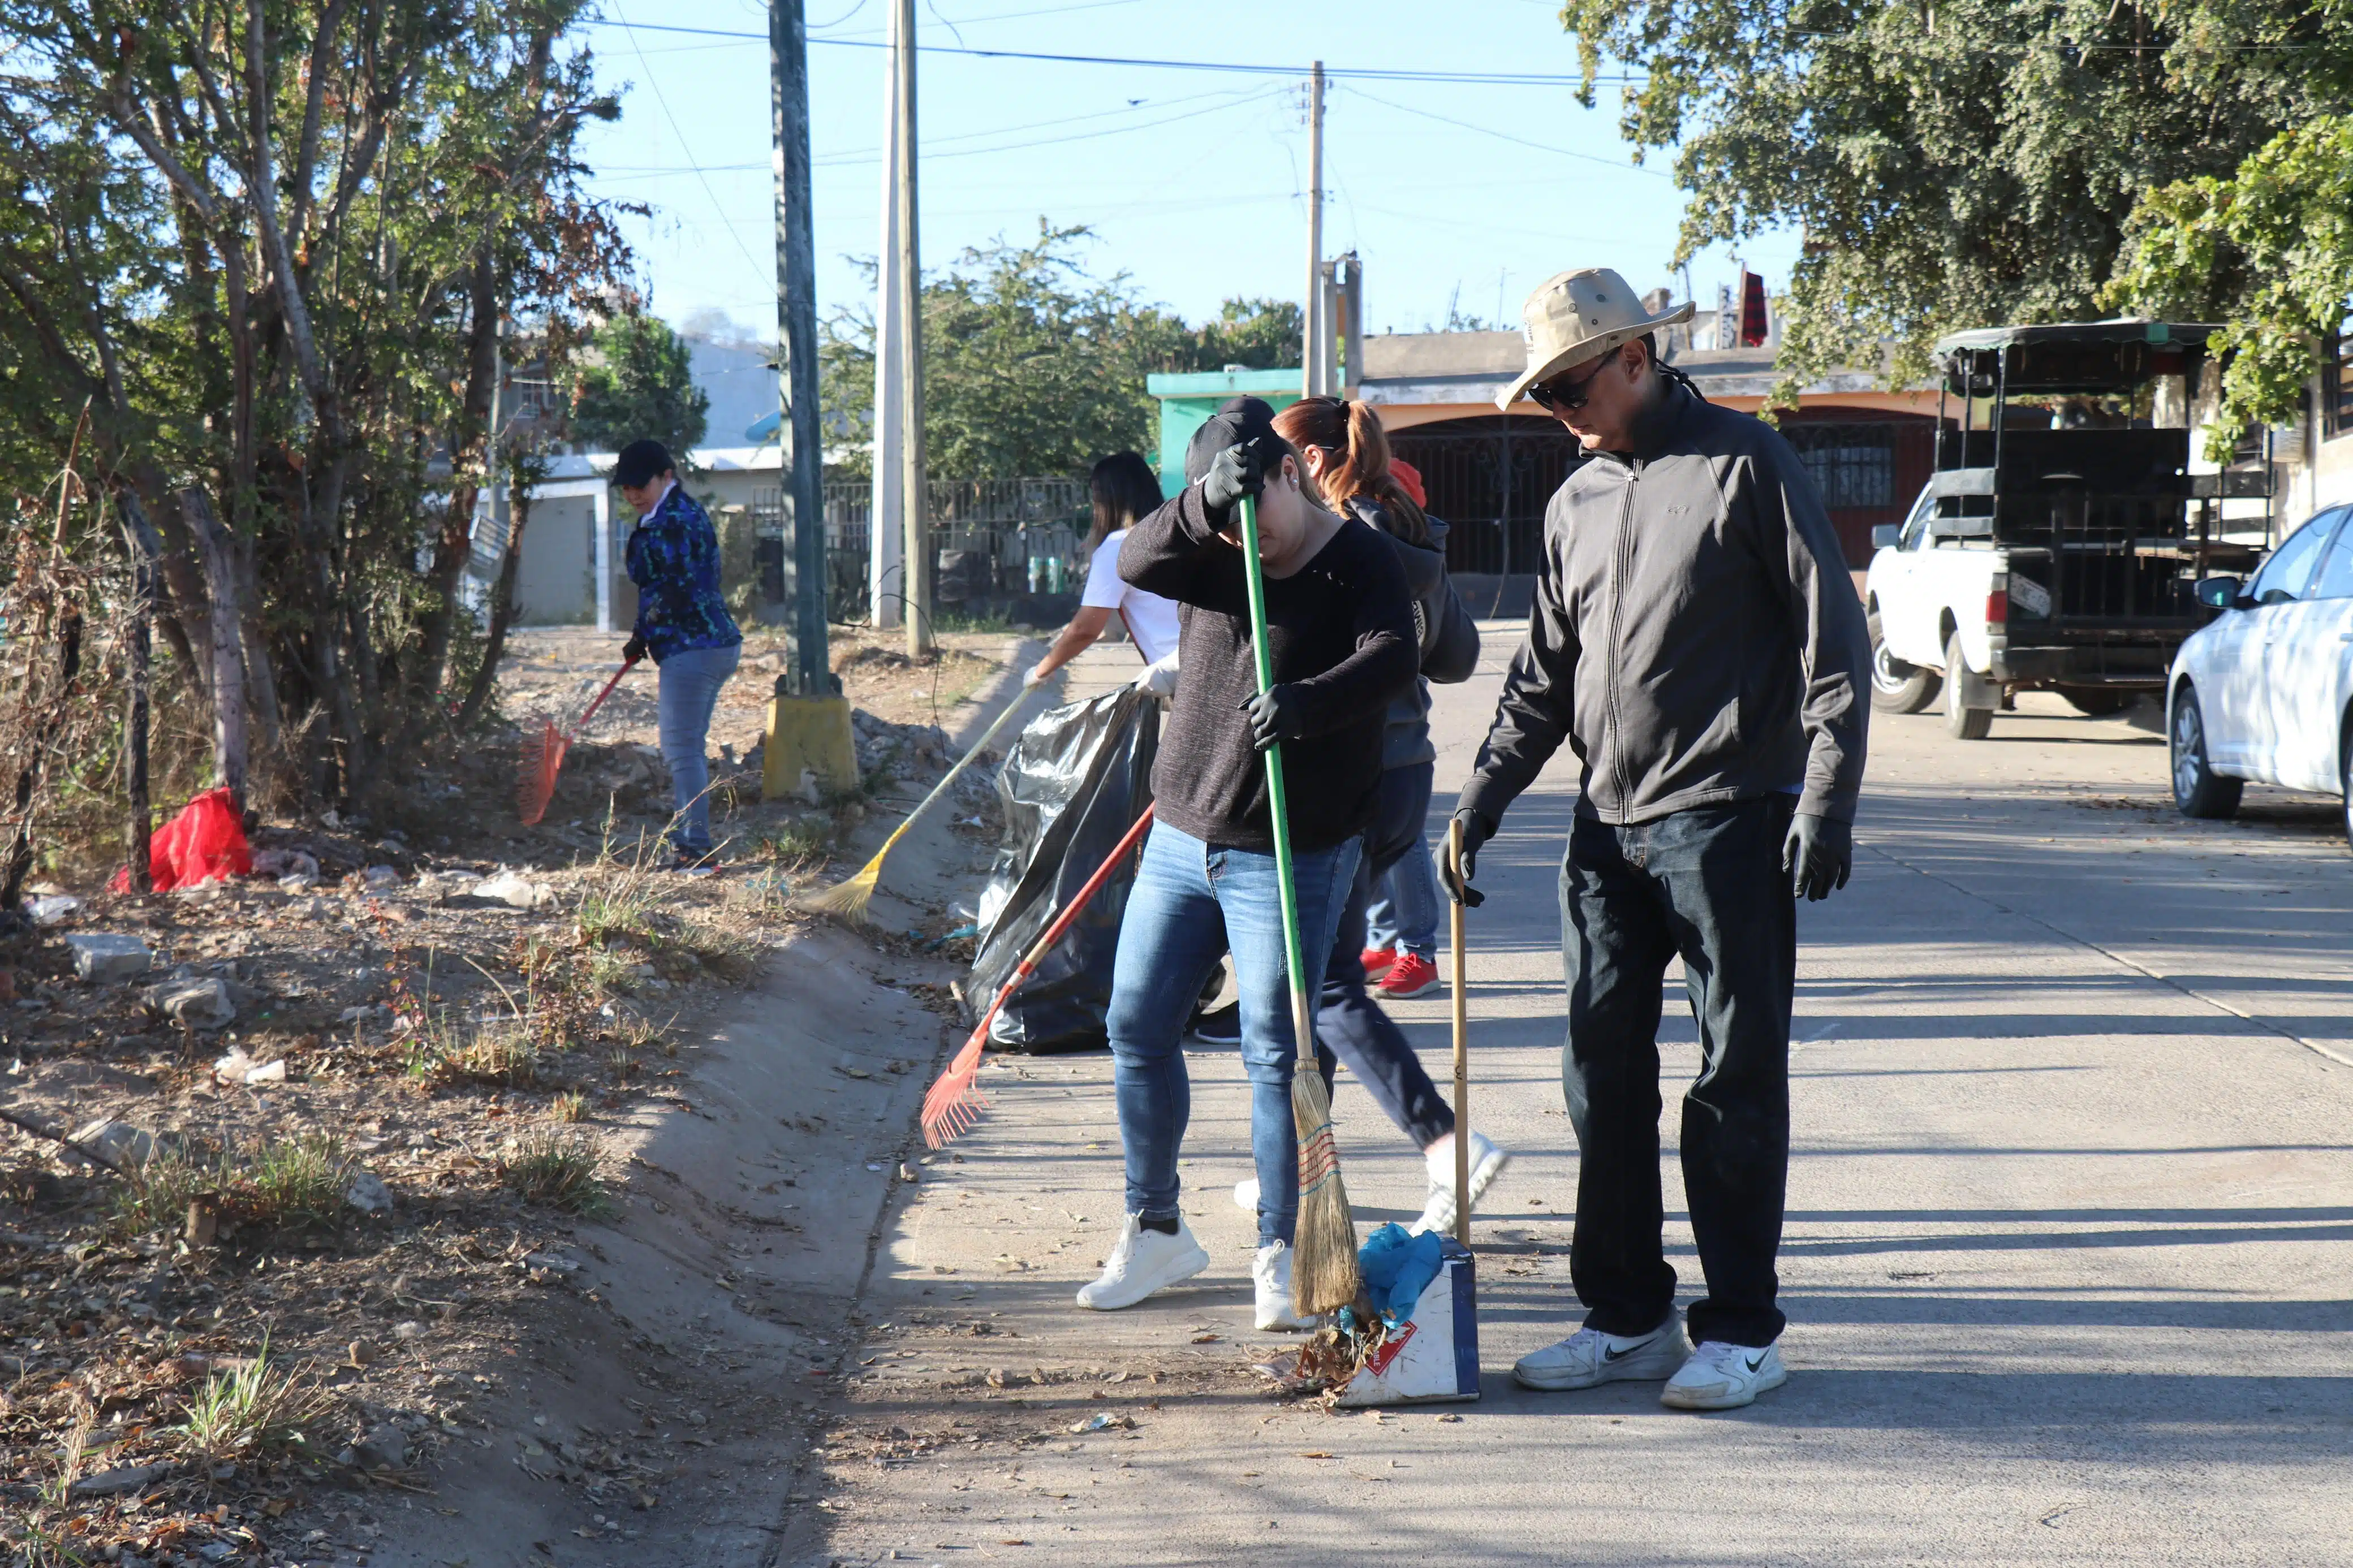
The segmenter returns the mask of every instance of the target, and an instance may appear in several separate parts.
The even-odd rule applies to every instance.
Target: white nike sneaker
[[[1261,1187],[1258,1179],[1253,1176],[1238,1181],[1232,1190],[1233,1201],[1237,1206],[1249,1213],[1255,1214],[1258,1210]]]
[[[1181,1218],[1174,1235],[1142,1227],[1139,1216],[1131,1215],[1101,1277],[1076,1292],[1077,1305],[1092,1310],[1108,1310],[1130,1308],[1162,1289],[1200,1273],[1210,1261]]]
[[[1690,1353],[1679,1318],[1672,1315],[1660,1328],[1644,1336],[1616,1336],[1586,1327],[1564,1340],[1521,1358],[1514,1369],[1514,1379],[1525,1387],[1545,1391],[1577,1391],[1616,1381],[1649,1381],[1668,1378]]]
[[[1422,1215],[1409,1228],[1413,1235],[1428,1232],[1452,1234],[1456,1225],[1454,1145],[1451,1133],[1434,1143],[1426,1152],[1429,1173],[1428,1203]],[[1471,1142],[1471,1202],[1473,1214],[1481,1197],[1514,1157],[1482,1134],[1473,1131]]]
[[[1750,1405],[1757,1394],[1782,1386],[1788,1377],[1776,1345],[1748,1347],[1712,1341],[1703,1342],[1662,1390],[1661,1404],[1671,1408],[1702,1411],[1732,1409]]]
[[[1253,1260],[1252,1274],[1255,1289],[1255,1328],[1261,1331],[1309,1330],[1318,1326],[1313,1318],[1303,1318],[1296,1313],[1293,1293],[1293,1252],[1290,1245],[1276,1241],[1259,1249]]]

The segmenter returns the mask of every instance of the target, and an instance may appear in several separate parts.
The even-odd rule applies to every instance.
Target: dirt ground
[[[795,912],[790,900],[853,869],[1010,689],[1015,637],[952,637],[937,660],[912,664],[892,643],[837,628],[835,665],[856,708],[862,787],[819,803],[759,800],[760,724],[782,640],[755,632],[712,726],[714,826],[727,869],[706,880],[655,870],[670,809],[650,670],[628,680],[571,752],[546,821],[525,829],[514,813],[521,730],[576,712],[616,661],[615,638],[565,631],[518,635],[501,683],[509,726],[423,773],[378,819],[263,820],[252,835],[259,875],[148,898],[41,883],[44,921],[0,947],[0,1541],[16,1563],[434,1564],[767,1562],[776,1550],[778,1476],[807,1450],[798,1433],[851,1366],[854,1306],[892,1187],[917,1175],[912,1113],[952,1025],[957,890],[976,891],[996,829],[986,769],[895,852],[873,931],[854,933]],[[127,978],[78,977],[70,938],[133,937],[150,963]]]

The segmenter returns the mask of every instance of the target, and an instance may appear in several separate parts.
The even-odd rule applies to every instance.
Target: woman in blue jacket
[[[673,786],[674,812],[670,834],[678,870],[704,871],[712,868],[707,736],[719,689],[736,668],[743,637],[722,595],[719,543],[706,511],[680,486],[670,456],[660,442],[646,439],[631,443],[617,455],[614,483],[640,517],[626,545],[627,574],[638,591],[638,614],[624,658],[653,658],[659,668],[659,742]]]

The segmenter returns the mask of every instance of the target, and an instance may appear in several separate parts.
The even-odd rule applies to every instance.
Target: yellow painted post
[[[859,779],[849,700],[841,695],[804,697],[778,693],[768,704],[763,762],[763,798],[772,800],[802,793],[804,773],[815,775],[820,788],[846,791],[855,788]]]

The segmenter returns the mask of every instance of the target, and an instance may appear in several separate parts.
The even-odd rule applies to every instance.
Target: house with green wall
[[[1232,368],[1219,372],[1152,374],[1147,377],[1147,392],[1160,402],[1160,416],[1156,461],[1165,495],[1175,497],[1186,484],[1185,453],[1195,432],[1229,399],[1244,395],[1261,397],[1277,412],[1301,399],[1303,376],[1300,369],[1250,370]]]

